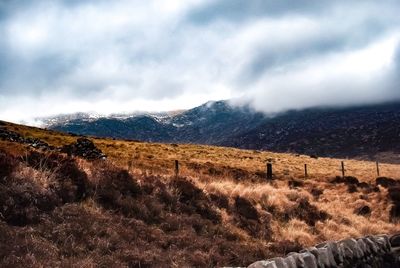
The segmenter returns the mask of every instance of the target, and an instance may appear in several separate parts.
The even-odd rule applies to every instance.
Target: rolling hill
[[[0,267],[42,266],[71,267],[113,266],[126,267],[191,267],[244,266],[259,260],[280,256],[324,241],[384,233],[391,234],[399,231],[400,207],[397,196],[400,182],[394,179],[400,174],[400,165],[384,164],[380,166],[383,177],[377,179],[375,162],[346,160],[346,178],[338,177],[341,159],[321,158],[317,159],[302,155],[188,144],[167,144],[97,138],[88,139],[55,131],[23,126],[0,121]],[[265,179],[265,162],[273,162],[274,178],[271,182]],[[174,160],[179,160],[179,174],[174,174]],[[309,167],[308,178],[304,177],[304,163]]]

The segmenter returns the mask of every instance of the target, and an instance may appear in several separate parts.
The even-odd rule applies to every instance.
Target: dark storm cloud
[[[64,0],[46,1],[10,0],[0,2],[0,107],[0,117],[11,120],[24,119],[26,114],[39,115],[94,110],[100,113],[108,113],[144,109],[186,108],[210,99],[235,97],[251,102],[256,109],[267,112],[320,105],[338,105],[389,100],[398,97],[399,50],[400,32],[400,2],[392,0],[380,1],[336,0],[332,1],[212,0],[151,0],[147,1],[131,0],[112,1],[98,0]]]

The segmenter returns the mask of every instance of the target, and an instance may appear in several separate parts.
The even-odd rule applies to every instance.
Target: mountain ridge
[[[80,119],[74,119],[58,124],[49,124],[48,128],[61,131],[84,135],[139,140],[153,142],[188,143],[208,144],[248,149],[277,151],[332,157],[355,157],[377,160],[384,159],[383,155],[391,154],[391,161],[400,162],[400,102],[394,102],[379,104],[348,107],[319,107],[300,110],[291,110],[272,115],[268,115],[255,111],[249,106],[233,106],[227,101],[215,101],[175,114],[161,113],[153,114],[149,113],[137,114],[123,118],[101,117],[88,120]]]

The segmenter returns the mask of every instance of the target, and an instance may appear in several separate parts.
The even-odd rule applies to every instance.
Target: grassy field
[[[48,152],[38,152],[22,144],[0,141],[4,163],[13,163],[6,177],[11,178],[10,182],[4,183],[3,196],[12,196],[16,216],[7,209],[2,214],[12,213],[0,222],[0,252],[4,252],[3,265],[28,265],[38,266],[49,263],[56,265],[87,267],[112,264],[119,266],[146,267],[247,265],[256,260],[279,255],[324,241],[382,233],[392,233],[400,231],[400,221],[390,213],[393,206],[387,188],[374,184],[377,175],[375,162],[346,159],[312,158],[308,156],[185,144],[162,144],[92,138],[93,142],[108,156],[107,160],[89,161],[79,158],[70,159],[63,155],[50,156]],[[56,132],[12,124],[7,124],[6,128],[27,137],[37,138],[57,147],[75,142],[77,137]],[[380,175],[396,179],[400,177],[400,165],[380,164]],[[358,182],[342,182],[335,177],[341,175],[341,161],[345,162],[346,176],[354,176]],[[274,180],[270,182],[265,179],[266,162],[273,162]],[[38,205],[43,198],[53,205],[50,209],[44,209]],[[180,166],[179,177],[174,176],[174,160],[179,160]],[[26,222],[15,224],[15,217],[26,217]],[[19,195],[29,192],[32,197],[29,202]],[[304,164],[308,165],[308,178],[304,177]],[[13,237],[16,244],[5,242]],[[24,183],[30,185],[27,189],[23,188]]]

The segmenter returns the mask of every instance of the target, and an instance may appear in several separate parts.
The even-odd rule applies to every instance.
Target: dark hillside
[[[279,152],[287,152],[332,157],[355,157],[372,160],[376,159],[388,162],[400,162],[400,102],[345,108],[318,108],[285,112],[271,117],[255,112],[247,107],[232,107],[226,101],[211,102],[176,115],[160,117],[150,115],[134,116],[125,119],[113,118],[102,118],[94,120],[72,119],[49,127],[56,130],[78,134],[157,142],[190,143],[201,144],[220,145],[240,148],[269,150]]]

